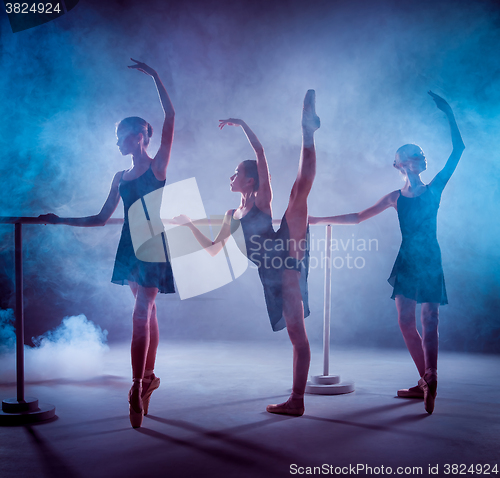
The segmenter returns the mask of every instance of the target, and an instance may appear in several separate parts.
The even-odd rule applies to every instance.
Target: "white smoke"
[[[11,309],[4,310],[0,309],[0,357],[7,352],[15,347],[15,333],[14,328],[12,324],[14,320],[13,310]]]
[[[86,380],[102,374],[104,354],[110,349],[106,346],[107,332],[82,315],[65,317],[59,327],[33,339],[35,347],[25,346],[25,381],[30,382],[59,379]],[[15,382],[15,335],[12,310],[0,310],[0,382]]]

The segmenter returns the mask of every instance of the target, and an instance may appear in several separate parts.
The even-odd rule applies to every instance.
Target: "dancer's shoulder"
[[[401,190],[397,189],[399,190],[395,190],[384,196],[379,200],[379,204],[380,202],[388,207],[395,207],[397,206],[397,202],[401,194]]]

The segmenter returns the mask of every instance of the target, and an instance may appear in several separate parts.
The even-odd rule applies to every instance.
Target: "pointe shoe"
[[[149,404],[151,396],[154,390],[158,389],[160,384],[160,379],[153,374],[151,377],[143,379],[142,400],[143,407],[144,413],[145,417],[148,413]]]
[[[302,120],[302,127],[313,132],[320,128],[320,118],[316,115],[315,108],[315,90],[308,90],[305,96],[303,105]]]
[[[401,389],[397,391],[397,396],[401,398],[410,398],[423,399],[424,397],[424,392],[422,388],[418,385],[407,389]]]
[[[141,384],[134,384],[130,390],[128,398],[129,402],[129,416],[131,424],[133,428],[137,428],[141,427],[143,419],[144,413],[141,397]]]
[[[419,381],[418,383],[424,394],[424,406],[426,411],[430,414],[432,414],[434,409],[435,399],[437,395],[437,378],[432,376],[426,379],[424,375]]]
[[[303,400],[299,406],[292,405],[290,399],[285,402],[280,404],[271,404],[266,407],[266,411],[271,413],[294,416],[302,416],[305,410]]]

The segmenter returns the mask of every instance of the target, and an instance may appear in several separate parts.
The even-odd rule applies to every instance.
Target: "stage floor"
[[[55,405],[57,418],[47,423],[24,426],[0,427],[0,474],[2,478],[39,477],[276,477],[306,474],[335,474],[335,467],[346,475],[368,476],[400,472],[400,476],[453,476],[459,472],[446,474],[446,465],[496,465],[500,472],[500,357],[441,353],[438,396],[434,415],[425,413],[422,400],[396,398],[397,389],[415,385],[418,377],[408,353],[402,350],[332,350],[330,372],[342,375],[340,379],[355,381],[355,392],[334,396],[306,395],[306,414],[299,419],[269,414],[264,410],[267,404],[286,400],[291,386],[291,346],[283,343],[259,343],[161,342],[156,372],[163,382],[153,395],[148,416],[140,429],[132,429],[129,422],[127,396],[131,377],[128,345],[112,345],[105,357],[104,374],[86,381],[52,380],[26,384],[26,395]],[[311,374],[322,373],[322,351],[317,346],[313,351]],[[0,399],[16,397],[14,384],[0,384]],[[438,465],[438,475],[429,473],[429,468]],[[489,476],[498,476],[491,467]],[[467,472],[464,476],[484,476]],[[324,466],[320,469],[298,468]]]

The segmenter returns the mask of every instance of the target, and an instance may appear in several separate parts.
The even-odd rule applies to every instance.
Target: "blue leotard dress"
[[[401,295],[418,303],[437,303],[443,305],[448,303],[442,266],[440,249],[437,239],[437,214],[444,185],[437,180],[427,186],[425,192],[415,197],[405,197],[400,193],[397,203],[397,209],[402,237],[402,243],[388,282],[394,287],[391,299],[395,299],[396,295]]]
[[[124,222],[116,255],[113,273],[111,281],[116,284],[125,285],[130,281],[135,282],[144,287],[157,287],[160,293],[174,293],[175,291],[172,269],[168,258],[167,247],[164,233],[162,233],[162,243],[164,251],[165,262],[145,262],[137,258],[134,249],[130,229],[128,214],[129,209],[136,201],[141,200],[144,207],[146,217],[149,221],[148,211],[145,206],[144,196],[165,186],[166,180],[161,181],[156,178],[150,166],[146,172],[137,178],[128,181],[123,179],[123,172],[119,184],[119,192],[124,204]],[[159,210],[153,212],[159,215]]]
[[[304,258],[300,262],[289,256],[288,243],[290,237],[288,225],[284,215],[277,231],[272,228],[272,217],[263,212],[254,204],[251,210],[240,220],[231,219],[231,229],[233,233],[241,223],[244,235],[247,257],[257,266],[260,279],[262,283],[268,313],[273,331],[282,330],[286,325],[283,312],[282,276],[285,268],[301,271],[299,281],[305,317],[309,316],[308,294],[307,281],[309,266],[309,229],[303,242],[300,246],[304,248]]]

